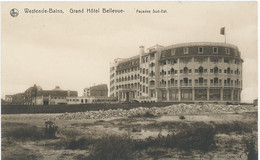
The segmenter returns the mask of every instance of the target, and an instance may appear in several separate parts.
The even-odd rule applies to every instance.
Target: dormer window
[[[166,51],[162,51],[161,57],[164,58],[166,55]]]
[[[175,49],[171,49],[171,56],[175,55]]]
[[[218,48],[217,47],[213,47],[213,53],[218,53]]]
[[[189,48],[185,47],[187,48],[183,48],[183,50],[184,54],[188,54],[189,50]]]
[[[230,53],[230,48],[225,48],[226,54],[229,55]]]
[[[199,47],[198,49],[198,53],[203,53],[203,47]]]

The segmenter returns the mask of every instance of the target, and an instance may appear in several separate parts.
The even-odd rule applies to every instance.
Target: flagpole
[[[225,45],[226,43],[226,28],[225,30]]]
[[[226,42],[226,30],[225,32],[225,44]]]

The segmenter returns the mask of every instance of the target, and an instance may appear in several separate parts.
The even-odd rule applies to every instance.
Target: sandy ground
[[[14,123],[22,123],[44,128],[46,121],[51,120],[59,127],[58,139],[43,140],[35,141],[27,140],[29,141],[15,141],[14,144],[8,144],[4,137],[2,137],[2,159],[10,159],[12,152],[16,152],[16,146],[23,148],[20,152],[28,151],[40,155],[37,157],[26,158],[28,159],[44,159],[49,160],[62,159],[66,160],[75,159],[84,159],[84,156],[89,155],[91,149],[81,150],[78,149],[74,150],[63,148],[62,147],[58,149],[51,146],[51,144],[59,142],[65,132],[71,132],[71,134],[78,133],[73,136],[80,137],[84,135],[90,135],[96,138],[108,134],[130,134],[132,139],[144,139],[150,137],[156,137],[160,134],[164,136],[179,129],[177,125],[184,124],[189,124],[197,122],[213,123],[230,123],[238,121],[254,125],[253,134],[257,136],[257,111],[256,109],[249,112],[233,113],[223,113],[188,115],[184,115],[186,119],[182,120],[178,117],[180,116],[168,115],[157,116],[152,118],[138,117],[124,117],[101,119],[75,119],[77,120],[56,119],[54,118],[62,114],[26,114],[4,115],[1,116],[2,122],[2,131]],[[215,136],[217,148],[214,150],[207,153],[203,153],[195,151],[189,153],[175,149],[163,149],[167,151],[158,157],[154,157],[147,155],[144,150],[140,153],[141,157],[140,159],[209,159],[219,160],[228,159],[247,159],[244,150],[243,145],[241,141],[244,135],[232,133],[230,134],[219,134]],[[151,151],[160,153],[160,148],[151,149]],[[132,128],[139,128],[140,130],[134,132]],[[234,146],[229,142],[234,141]],[[174,123],[174,125],[168,125],[168,123]]]

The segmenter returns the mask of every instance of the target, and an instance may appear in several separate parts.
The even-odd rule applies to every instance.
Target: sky
[[[157,44],[165,46],[181,43],[192,42],[224,42],[224,36],[219,34],[220,28],[225,26],[227,43],[237,45],[241,53],[244,61],[243,66],[243,79],[242,102],[252,102],[257,96],[258,88],[257,79],[258,75],[257,66],[257,3],[252,1],[250,2],[72,2],[2,2],[1,9],[1,96],[23,92],[28,88],[35,84],[40,86],[44,89],[52,89],[59,85],[62,89],[77,90],[81,96],[84,88],[91,86],[95,84],[109,83],[109,63],[118,58],[125,58],[137,55],[139,46],[143,45],[147,48]],[[50,8],[63,10],[64,14],[46,13],[25,14],[24,8],[33,9],[48,9]],[[104,8],[123,9],[125,12],[121,14],[105,13],[86,13],[87,8],[101,9]],[[166,10],[168,13],[136,13],[136,10]],[[15,18],[10,15],[10,10],[15,8],[19,11],[19,15]],[[84,8],[85,13],[80,14],[68,12],[72,9],[80,9]]]

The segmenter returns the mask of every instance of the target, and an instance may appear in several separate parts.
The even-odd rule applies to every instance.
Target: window
[[[204,57],[198,57],[200,58],[195,58],[194,61],[197,62],[201,63],[206,62],[206,58]]]
[[[172,61],[171,59],[171,64],[176,64],[177,62],[176,58],[175,60],[174,58]]]
[[[164,58],[166,54],[166,51],[162,51],[161,57]]]
[[[214,67],[214,73],[218,73],[218,67]]]
[[[175,55],[175,49],[171,49],[171,56]]]
[[[230,52],[230,48],[225,48],[226,54],[228,54],[229,56]]]
[[[170,72],[169,70],[169,74],[174,74],[175,72],[174,68],[171,68]]]
[[[153,59],[155,56],[155,54],[153,53],[150,54],[150,59]]]
[[[183,71],[184,73],[188,73],[188,68],[186,67],[184,67]]]
[[[165,60],[161,62],[163,64],[161,65],[166,65],[166,60]]]
[[[217,47],[213,47],[213,53],[218,53],[218,48]]]
[[[203,47],[199,47],[198,49],[198,53],[203,53]]]
[[[224,61],[224,63],[230,63],[230,60],[225,58]]]
[[[211,62],[217,63],[218,61],[219,63],[219,58],[212,58],[214,57],[210,58]]]
[[[202,66],[200,67],[199,67],[198,71],[199,69],[199,73],[203,73],[204,69]]]
[[[145,58],[143,56],[142,61],[142,63],[145,63]]]
[[[184,54],[188,54],[189,50],[189,48],[183,48],[183,50]]]

